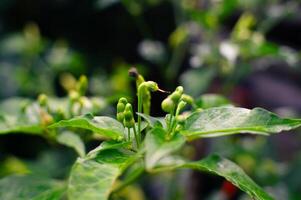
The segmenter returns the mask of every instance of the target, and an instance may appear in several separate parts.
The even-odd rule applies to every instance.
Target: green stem
[[[134,124],[133,128],[135,139],[137,146],[138,149],[140,146],[140,141],[138,137],[137,131],[135,126]]]
[[[173,137],[173,136],[174,132],[173,134],[175,127],[176,129],[176,119],[179,114],[180,114],[180,110],[179,106],[177,106],[174,118],[175,120],[172,121],[170,125],[169,137]]]
[[[143,174],[144,170],[145,169],[142,168],[138,169],[139,170],[132,172],[134,173],[130,175],[130,177],[123,182],[121,183],[123,184],[119,185],[116,189],[114,189],[113,193],[117,193],[124,189],[125,188],[136,180]]]
[[[69,100],[68,107],[68,113],[70,118],[74,117],[73,116],[73,110],[74,102],[71,100]]]
[[[130,128],[128,128],[128,141],[130,141]]]
[[[138,89],[138,113],[142,113],[142,89],[140,86]],[[140,138],[141,132],[141,117],[142,116],[138,115],[138,132]]]
[[[172,125],[173,113],[170,113],[169,123],[169,127],[168,130],[170,131],[172,126],[170,125]]]

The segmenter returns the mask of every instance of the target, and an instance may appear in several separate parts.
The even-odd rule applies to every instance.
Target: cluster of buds
[[[129,103],[128,102],[126,98],[120,98],[117,104],[117,120],[122,123],[123,123],[124,126],[128,128],[133,128],[135,124],[135,120],[134,119],[132,105]]]
[[[76,83],[75,87],[69,91],[69,96],[71,100],[71,101],[75,102],[80,101],[80,98],[85,95],[86,91],[88,87],[88,80],[86,76],[84,75],[82,75]]]
[[[130,134],[130,129],[132,128],[134,132],[136,143],[138,148],[140,144],[140,137],[137,132],[135,125],[135,121],[133,111],[132,105],[129,103],[128,102],[126,98],[122,97],[123,98],[120,98],[117,104],[117,120],[123,124],[124,126],[124,127],[128,128],[128,139],[129,141],[131,137]]]
[[[178,115],[181,110],[187,105],[185,104],[193,104],[193,99],[192,97],[188,95],[183,93],[184,91],[183,87],[182,86],[178,86],[175,91],[162,101],[162,102],[161,106],[163,111],[168,112],[166,113],[174,114]],[[176,112],[176,113],[173,112],[177,111]]]
[[[167,122],[169,126],[169,131],[171,135],[169,136],[172,136],[175,132],[179,131],[183,128],[186,118],[184,115],[180,115],[180,113],[184,108],[187,104],[193,105],[194,101],[192,97],[186,94],[184,94],[184,90],[182,86],[178,86],[175,91],[171,93],[168,97],[163,100],[161,106],[163,111],[164,111],[170,114],[167,119],[169,119]]]
[[[48,99],[47,95],[43,94],[40,94],[38,97],[38,103],[40,107],[40,108],[39,112],[42,125],[46,126],[52,123],[53,122],[53,118],[51,114],[50,115],[50,110],[48,104]]]
[[[165,99],[162,102],[161,106],[163,110],[164,111],[168,113],[174,113],[175,110],[178,105],[181,98],[183,94],[183,88],[182,86],[178,86],[175,91],[171,94]]]

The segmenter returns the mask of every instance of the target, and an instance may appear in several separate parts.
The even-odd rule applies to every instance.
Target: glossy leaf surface
[[[81,116],[66,120],[62,120],[56,123],[49,126],[49,128],[70,127],[80,128],[89,130],[107,138],[110,138],[114,140],[121,140],[124,136],[124,129],[123,125],[116,120],[112,118],[104,116],[94,116],[90,114],[86,114]]]
[[[190,168],[196,170],[208,172],[218,175],[223,177],[246,193],[251,197],[257,200],[273,200],[273,198],[268,194],[251,179],[240,167],[231,161],[223,158],[217,155],[213,155],[199,161],[186,163],[187,164],[182,165],[182,167],[186,168]]]
[[[199,111],[194,113],[188,117],[186,122],[184,131],[181,133],[190,140],[203,137],[215,137],[240,133],[249,133],[267,135],[271,133],[276,133],[293,129],[301,125],[301,119],[291,119],[281,118],[273,113],[260,108],[255,108],[251,110],[243,108],[233,107],[221,107],[215,108],[207,109],[203,111]]]
[[[123,172],[136,158],[133,154],[128,152],[116,149],[108,149],[99,152],[95,158],[91,159],[78,159],[74,165],[72,169],[71,174],[69,179],[68,190],[68,198],[74,200],[80,200],[84,199],[95,200],[104,200],[108,199],[110,194],[113,189],[114,184],[117,179]]]
[[[171,139],[167,139],[166,137],[166,133],[164,129],[157,127],[148,132],[145,139],[145,149],[146,153],[145,160],[146,167],[149,171],[150,170],[155,167],[158,162],[165,157],[172,153],[177,151],[184,145],[185,141],[182,135],[178,134],[175,134]]]
[[[68,131],[64,131],[64,132],[60,134],[57,138],[57,141],[61,144],[68,146],[72,148],[77,152],[79,156],[84,157],[85,155],[85,147],[83,142],[79,136],[72,132]]]
[[[9,176],[0,180],[0,199],[7,200],[49,200],[49,199],[53,200],[57,200],[61,199],[65,191],[65,185],[60,182],[48,179],[42,177],[24,176]]]

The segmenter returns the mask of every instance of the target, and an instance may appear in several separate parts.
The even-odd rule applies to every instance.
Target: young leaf
[[[99,152],[97,156],[93,159],[88,159],[86,160],[79,158],[73,166],[69,180],[68,189],[68,198],[74,200],[80,200],[84,199],[95,200],[107,200],[113,188],[114,183],[117,179],[122,173],[136,158],[132,153],[127,152],[116,149],[108,149]]]
[[[98,116],[94,117],[94,116],[90,114],[86,114],[86,115],[79,116],[71,119],[66,120],[62,120],[49,126],[49,128],[69,127],[73,127],[85,129],[92,131],[103,136],[107,138],[110,138],[114,140],[119,140],[123,139],[124,135],[124,129],[123,125],[116,120],[112,118],[104,116]]]
[[[146,155],[145,157],[146,169],[150,170],[156,166],[156,165],[161,159],[178,150],[182,147],[185,141],[183,137],[179,134],[175,134],[171,139],[167,140],[166,138],[166,134],[167,134],[163,128],[157,127],[148,132],[145,139],[145,145]]]
[[[243,108],[233,107],[221,107],[215,108],[207,109],[203,111],[199,111],[194,113],[188,117],[185,125],[185,129],[181,132],[187,139],[192,140],[197,138],[206,137],[215,137],[219,136],[235,134],[240,133],[249,133],[266,135],[292,129],[301,126],[301,119],[293,119],[281,118],[275,114],[260,108],[256,108],[251,110]]]
[[[201,171],[204,171],[219,175],[225,178],[253,198],[257,200],[273,200],[273,198],[268,194],[251,179],[239,166],[232,162],[217,155],[213,155],[199,161],[186,163],[180,167],[185,168],[189,168]]]
[[[65,186],[61,183],[53,180],[40,177],[28,176],[9,176],[0,180],[0,199],[7,200],[37,200],[48,199],[57,200],[61,199],[65,191]]]
[[[85,147],[83,142],[79,136],[72,132],[68,131],[64,131],[64,132],[59,135],[58,134],[57,140],[59,143],[70,147],[74,149],[78,154],[80,157],[84,157],[85,155]]]

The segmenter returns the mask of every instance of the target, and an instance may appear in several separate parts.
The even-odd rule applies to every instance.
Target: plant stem
[[[132,183],[138,178],[139,178],[142,173],[143,175],[144,170],[145,169],[141,168],[136,171],[134,171],[130,178],[127,179],[112,192],[117,193],[120,191],[125,188]]]
[[[137,131],[135,126],[133,126],[133,128],[135,139],[137,146],[138,149],[140,146],[140,141],[138,137]]]
[[[172,125],[171,127],[172,123],[173,113],[170,113],[169,124],[169,126],[168,130],[170,131],[172,127]]]
[[[142,88],[139,87],[138,90],[138,113],[142,113]],[[139,139],[141,135],[141,117],[142,116],[138,115],[138,129]]]
[[[130,141],[130,128],[128,128],[128,141]]]
[[[175,115],[174,118],[175,120],[171,121],[170,119],[170,125],[169,136],[172,137],[173,137],[173,132],[176,126],[176,120],[177,116],[179,115],[181,110],[180,111],[179,104],[176,109]]]

